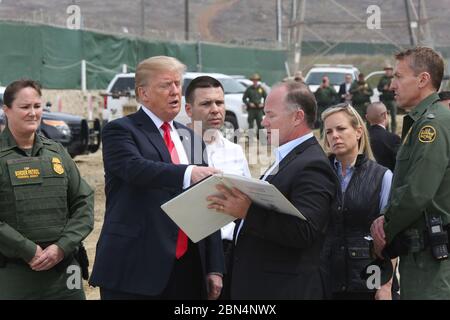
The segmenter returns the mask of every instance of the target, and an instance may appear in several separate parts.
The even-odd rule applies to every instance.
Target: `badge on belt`
[[[53,169],[56,173],[60,175],[64,173],[64,168],[62,164],[60,159],[56,157],[53,157],[52,160]]]

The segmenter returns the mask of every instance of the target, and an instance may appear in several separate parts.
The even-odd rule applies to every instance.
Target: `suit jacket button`
[[[347,289],[345,285],[342,285],[341,290],[344,291]]]

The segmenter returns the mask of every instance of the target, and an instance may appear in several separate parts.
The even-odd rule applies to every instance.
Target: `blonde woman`
[[[366,126],[357,111],[350,104],[343,103],[326,109],[321,115],[324,126],[323,146],[339,179],[341,190],[336,212],[333,216],[328,240],[325,245],[323,256],[328,268],[327,270],[330,277],[329,286],[333,299],[391,299],[391,280],[378,290],[368,289],[366,283],[360,277],[361,270],[372,260],[370,254],[370,244],[366,237],[370,235],[370,228],[372,221],[376,219],[387,203],[392,179],[392,171],[376,163],[371,150]]]

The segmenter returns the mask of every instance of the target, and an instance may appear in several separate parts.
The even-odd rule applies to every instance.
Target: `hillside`
[[[315,1],[306,1],[306,14],[305,18],[307,25],[304,36],[305,40],[376,42],[393,42],[403,44],[409,43],[404,2],[399,0],[317,0]],[[190,38],[216,42],[263,43],[269,45],[275,41],[275,0],[190,0]],[[0,19],[25,20],[64,26],[67,18],[66,8],[73,3],[79,5],[83,16],[83,26],[86,28],[116,33],[141,34],[142,27],[141,18],[141,0],[107,0],[103,1],[81,0],[0,0]],[[144,36],[153,39],[163,39],[180,40],[184,39],[184,0],[161,1],[157,0],[144,0],[145,31]],[[427,1],[427,10],[434,42],[438,45],[450,45],[450,0]],[[365,22],[367,17],[366,8],[373,3],[381,7],[381,30],[368,30]],[[283,41],[287,39],[291,0],[283,0]]]

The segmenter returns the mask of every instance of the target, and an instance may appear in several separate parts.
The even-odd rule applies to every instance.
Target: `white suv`
[[[247,120],[248,116],[245,106],[242,101],[243,93],[246,91],[244,86],[231,77],[224,74],[216,73],[202,73],[186,72],[183,77],[183,92],[182,107],[180,112],[174,120],[186,125],[190,120],[185,111],[185,102],[184,93],[186,88],[192,80],[199,76],[206,75],[213,77],[220,81],[224,88],[226,112],[224,129],[248,129],[248,124]],[[135,73],[127,73],[125,74],[117,74],[108,85],[106,94],[103,94],[104,100],[103,120],[110,121],[127,115],[137,111],[138,104],[135,98],[135,94],[134,90],[135,84]]]
[[[335,89],[338,93],[340,84],[345,83],[345,74],[351,74],[354,81],[357,79],[360,72],[357,68],[351,65],[341,65],[321,64],[317,64],[312,67],[307,74],[305,78],[305,82],[309,87],[310,90],[314,93],[318,88],[321,85],[323,76],[327,75],[330,79],[330,83]]]

